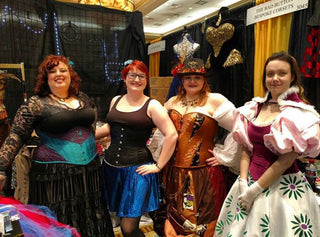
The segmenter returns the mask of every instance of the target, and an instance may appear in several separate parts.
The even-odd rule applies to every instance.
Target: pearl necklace
[[[71,97],[70,96],[69,94],[68,96],[63,98],[64,97],[60,97],[52,93],[50,94],[61,102],[64,102]]]

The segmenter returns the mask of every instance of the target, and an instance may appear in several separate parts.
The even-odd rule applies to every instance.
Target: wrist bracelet
[[[161,169],[159,165],[157,161],[155,164],[155,165],[160,171]]]

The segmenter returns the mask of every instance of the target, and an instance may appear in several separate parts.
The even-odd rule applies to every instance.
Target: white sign
[[[286,14],[304,9],[308,8],[308,0],[273,0],[267,2],[248,9],[247,12],[247,16],[246,25],[254,24],[254,23]]]
[[[161,40],[163,41],[160,41],[156,43],[150,44],[148,47],[148,55],[158,52],[166,50],[165,49],[165,40]]]

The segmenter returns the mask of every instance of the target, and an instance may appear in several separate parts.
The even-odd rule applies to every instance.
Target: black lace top
[[[91,133],[94,131],[94,123],[96,119],[96,108],[85,93],[80,92],[78,96],[77,96],[81,105],[76,109],[71,108],[64,104],[60,103],[48,96],[45,97],[33,96],[29,99],[27,103],[21,106],[18,110],[15,116],[10,133],[0,150],[0,170],[4,170],[8,166],[9,166],[18,152],[22,145],[26,143],[34,130],[48,134],[59,135],[57,134],[62,134],[71,129],[78,126],[90,128]]]

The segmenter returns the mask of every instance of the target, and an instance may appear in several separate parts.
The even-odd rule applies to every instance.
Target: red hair
[[[134,60],[133,62],[128,65],[122,70],[121,75],[122,79],[126,80],[125,79],[129,71],[134,69],[135,68],[139,70],[146,75],[147,82],[149,79],[149,72],[148,68],[143,62],[138,60]]]
[[[38,74],[37,79],[36,86],[34,90],[35,94],[39,95],[40,96],[46,96],[51,93],[51,91],[48,84],[48,71],[49,71],[53,68],[59,65],[59,61],[65,64],[68,68],[69,74],[70,72],[71,83],[69,89],[69,94],[72,95],[77,95],[79,92],[81,80],[77,73],[76,73],[70,65],[70,61],[69,58],[57,55],[48,55],[42,62],[39,66],[38,69]]]

